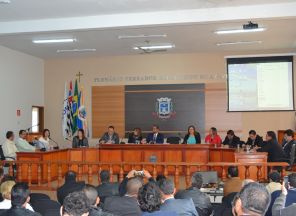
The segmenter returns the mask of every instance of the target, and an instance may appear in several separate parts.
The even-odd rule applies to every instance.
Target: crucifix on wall
[[[79,71],[78,75],[77,73],[76,76],[77,78],[78,76],[78,80],[80,84],[81,75],[82,76],[84,75]]]

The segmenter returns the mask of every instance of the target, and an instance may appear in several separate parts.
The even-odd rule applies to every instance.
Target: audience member
[[[24,183],[18,183],[14,185],[11,190],[11,208],[2,213],[1,215],[10,216],[39,216],[40,214],[27,209],[27,205],[28,205],[30,199],[29,194],[30,196],[30,191],[28,185]]]
[[[16,158],[16,154],[18,151],[18,150],[15,144],[14,139],[14,133],[12,131],[8,131],[6,134],[6,141],[2,144],[2,148],[4,156],[6,160],[15,160]]]
[[[225,138],[223,142],[223,145],[227,145],[231,148],[237,148],[235,147],[240,146],[241,143],[240,138],[235,135],[233,130],[228,130],[227,132],[227,136]]]
[[[253,179],[244,179],[242,182],[242,184],[241,188],[242,188],[246,185],[250,183],[255,182]]]
[[[63,205],[63,201],[66,196],[71,193],[75,191],[83,190],[82,189],[86,183],[82,182],[77,182],[76,179],[76,173],[73,171],[68,171],[65,176],[65,183],[61,187],[57,189],[57,198],[60,204]]]
[[[163,203],[160,208],[161,211],[170,211],[175,212],[179,215],[189,216],[193,216],[198,215],[193,202],[191,198],[189,199],[176,199],[175,200],[174,195],[176,191],[173,181],[169,179],[164,179],[160,181],[159,180],[158,184],[162,197],[162,201]]]
[[[0,204],[0,209],[10,209],[12,205],[11,202],[11,191],[14,185],[16,184],[15,181],[6,181],[1,184],[0,189],[3,199],[2,203],[1,201]],[[29,203],[26,205],[26,209],[33,211],[34,211],[30,204]]]
[[[2,183],[4,176],[4,169],[2,168],[0,168],[0,185]]]
[[[108,129],[108,131],[104,133],[101,137],[99,141],[102,144],[119,144],[119,136],[115,131],[114,126],[109,126]]]
[[[256,135],[256,131],[254,130],[250,130],[249,132],[249,136],[247,141],[246,144],[246,145],[250,145],[252,148],[257,147],[262,147],[263,142],[263,138],[257,134]]]
[[[138,200],[140,207],[143,212],[143,216],[173,216],[177,216],[176,212],[172,212],[160,211],[161,201],[161,193],[158,187],[155,182],[148,182],[148,183],[144,185],[139,189],[138,196]]]
[[[103,208],[105,211],[120,216],[140,216],[142,213],[137,200],[139,188],[141,188],[143,184],[142,180],[141,179],[137,177],[133,177],[128,180],[126,190],[127,188],[127,191],[125,195],[121,197],[110,197],[106,198]]]
[[[89,216],[111,216],[113,215],[105,212],[100,208],[98,206],[100,202],[100,197],[99,199],[98,194],[96,188],[94,186],[90,185],[87,184],[83,189],[83,191],[88,199],[90,203],[91,207],[90,206]]]
[[[99,174],[101,183],[97,188],[98,195],[103,203],[104,203],[105,198],[108,197],[115,196],[119,196],[119,187],[118,183],[111,183],[110,180],[110,174],[108,170],[102,170]]]
[[[267,186],[266,184],[266,188],[269,192],[271,195],[274,191],[281,190],[281,186],[280,182],[281,178],[280,174],[276,171],[269,173],[268,177],[270,182]]]
[[[294,131],[290,129],[289,129],[284,132],[284,140],[282,144],[283,149],[285,157],[288,159],[290,159],[292,147],[296,142],[294,139]]]
[[[267,152],[268,154],[268,162],[279,162],[284,160],[284,153],[281,145],[278,144],[275,132],[271,131],[267,131],[266,137],[266,141],[261,148],[260,148],[256,151],[263,152]]]
[[[156,180],[156,182],[157,182],[163,179],[167,179],[166,178],[164,175],[161,174],[157,175]]]
[[[16,143],[16,146],[19,152],[33,152],[35,151],[35,147],[29,144],[27,140],[26,139],[27,134],[25,130],[20,130],[19,133],[19,137]]]
[[[229,167],[228,168],[228,178],[224,184],[224,196],[226,196],[231,193],[234,192],[239,192],[241,189],[242,185],[242,181],[239,176],[238,166],[231,166]]]
[[[200,191],[201,186],[202,188],[203,183],[203,179],[201,174],[197,172],[192,175],[191,181],[191,185],[188,189],[177,192],[175,196],[176,199],[188,199],[192,198],[194,204],[196,209],[199,214],[199,216],[207,216],[211,215],[212,211],[212,207],[209,196],[206,194]]]
[[[209,144],[214,144],[218,146],[216,147],[220,147],[222,142],[222,140],[220,136],[219,136],[216,128],[215,127],[211,127],[213,128],[210,128],[209,133],[205,138],[205,142]]]
[[[147,143],[154,144],[163,144],[164,142],[164,135],[160,133],[160,129],[158,125],[153,125],[152,129],[152,133],[150,133],[148,134],[146,139]]]
[[[64,216],[88,216],[91,206],[89,201],[85,194],[81,191],[77,191],[69,194],[65,197],[63,205],[61,208],[61,215]]]
[[[201,140],[200,133],[196,131],[195,127],[192,125],[188,127],[188,131],[184,138],[183,143],[184,144],[200,144],[201,142]]]
[[[270,195],[266,188],[262,185],[258,183],[254,182],[253,182],[244,186],[239,193],[238,193],[233,202],[233,215],[241,216],[245,215],[260,216],[264,216],[267,210],[270,203]]]

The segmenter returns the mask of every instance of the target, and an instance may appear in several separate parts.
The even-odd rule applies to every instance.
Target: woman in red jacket
[[[215,127],[211,127],[209,131],[209,133],[205,138],[205,142],[208,144],[216,144],[218,148],[219,146],[220,148],[222,141],[221,137],[217,134],[217,129]]]

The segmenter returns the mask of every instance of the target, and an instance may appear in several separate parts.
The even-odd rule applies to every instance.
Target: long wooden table
[[[266,153],[235,153],[237,149],[225,148],[216,148],[206,144],[194,145],[153,144],[102,144],[97,148],[83,148],[56,150],[45,152],[37,152],[29,153],[21,152],[17,153],[17,157],[18,161],[51,161],[82,162],[101,162],[105,164],[117,162],[133,162],[136,164],[142,162],[149,162],[166,163],[170,164],[179,162],[192,163],[217,163],[217,167],[212,167],[221,174],[221,169],[218,165],[225,162],[267,162],[267,157]],[[49,180],[53,180],[57,179],[58,173],[58,169],[57,165],[53,163],[51,166],[51,172],[49,177],[48,174],[48,164],[39,165],[33,164],[31,166],[31,180],[36,182],[38,179],[38,172],[40,172],[42,182],[46,182]],[[79,166],[78,165],[62,165],[62,175],[69,169],[77,171]],[[28,171],[28,165],[21,165],[21,179],[26,180]],[[144,168],[138,165],[132,167],[130,165],[124,165],[123,170],[126,174],[131,168],[141,169]],[[109,168],[108,164],[101,167],[93,165],[92,168],[92,173],[97,173],[99,169]],[[113,166],[112,170],[114,174],[118,174],[121,171],[119,166]],[[81,172],[88,173],[88,165],[84,165]],[[256,174],[255,169],[250,169],[251,175],[253,178]],[[157,173],[163,173],[163,167],[157,167]],[[172,173],[174,169],[168,166],[168,174]],[[199,170],[208,170],[207,166],[199,167]],[[145,169],[152,170],[152,165],[146,165]],[[196,171],[197,167],[191,167],[190,172]],[[266,172],[264,171],[262,177],[266,177]],[[185,170],[180,170],[180,173],[185,172]],[[242,169],[241,177],[244,170]]]

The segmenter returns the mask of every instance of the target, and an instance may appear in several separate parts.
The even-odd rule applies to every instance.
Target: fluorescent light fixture
[[[247,29],[236,29],[222,30],[218,30],[214,32],[217,34],[229,34],[244,33],[257,32],[261,32],[266,30],[266,28],[260,27],[259,28]]]
[[[134,50],[155,50],[166,49],[170,49],[175,48],[175,45],[171,44],[168,44],[164,45],[141,45],[133,47]]]
[[[88,48],[84,49],[64,49],[58,50],[55,52],[60,53],[75,52],[94,52],[97,50],[92,48],[90,49],[86,49]]]
[[[0,4],[10,4],[12,2],[9,0],[0,0]]]
[[[255,44],[260,44],[263,42],[261,41],[238,41],[236,42],[228,42],[218,43],[215,45],[220,46],[233,45],[237,45],[244,44],[242,45]]]
[[[77,40],[73,38],[61,38],[59,39],[37,39],[32,41],[33,43],[40,44],[55,43],[69,43],[74,42]]]
[[[120,35],[119,34],[118,39],[130,39],[145,38],[164,38],[168,36],[165,34],[157,34],[153,35],[155,34],[149,35],[142,34],[138,35]]]

